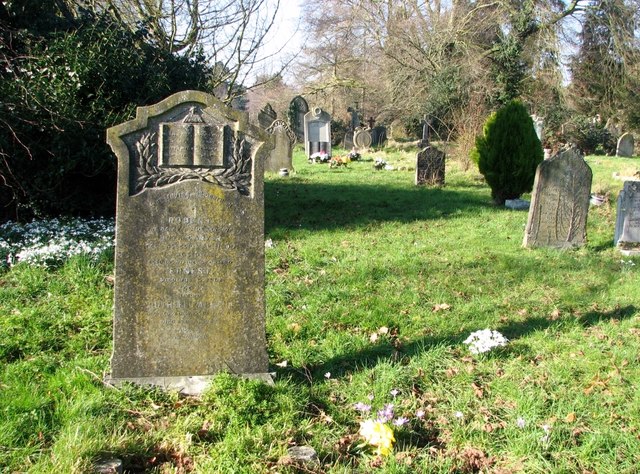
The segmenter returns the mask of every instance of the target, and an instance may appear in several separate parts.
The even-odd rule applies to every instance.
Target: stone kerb
[[[200,391],[213,374],[222,371],[269,380],[264,321],[264,211],[263,164],[273,144],[268,134],[248,122],[246,114],[228,108],[214,97],[199,91],[185,91],[173,95],[157,104],[138,108],[135,119],[108,129],[107,140],[118,158],[113,345],[109,383],[130,382],[153,385],[192,393]]]

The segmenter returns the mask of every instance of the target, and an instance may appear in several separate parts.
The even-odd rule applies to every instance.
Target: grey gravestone
[[[430,133],[432,122],[432,118],[425,114],[422,123],[423,128],[422,131],[422,137],[419,146],[423,148],[429,146],[430,142]]]
[[[356,109],[349,107],[348,107],[347,111],[350,115],[350,120],[349,127],[350,131],[355,131],[360,125],[360,121],[358,113]]]
[[[366,149],[370,147],[372,142],[372,138],[370,133],[368,130],[358,127],[354,133],[353,140],[353,145],[356,149],[361,150]]]
[[[331,117],[328,113],[317,107],[312,111],[307,113],[304,117],[304,139],[306,156],[308,157],[317,152],[324,151],[331,157]]]
[[[261,128],[266,130],[277,118],[277,114],[268,102],[265,107],[258,113],[258,123]]]
[[[580,153],[576,148],[571,148],[539,164],[536,173],[530,209],[523,243],[524,247],[539,247],[570,248],[584,245],[586,241],[586,225],[589,206],[592,172]]]
[[[266,348],[264,286],[264,216],[263,163],[273,144],[266,133],[249,124],[245,113],[229,109],[213,96],[197,91],[185,91],[171,96],[157,104],[137,109],[136,118],[107,130],[107,140],[118,158],[115,271],[115,304],[110,384],[128,381],[195,393],[203,389],[211,375],[223,371],[269,380]]]
[[[398,119],[392,122],[390,126],[391,130],[390,131],[392,140],[399,140],[408,138],[408,134],[405,126],[402,121]]]
[[[416,170],[415,185],[445,185],[445,153],[430,145],[416,154]]]
[[[387,131],[386,127],[382,126],[376,126],[371,129],[372,142],[372,146],[376,147],[381,146],[387,141]]]
[[[304,117],[309,111],[309,107],[307,101],[301,96],[296,96],[291,100],[289,107],[289,124],[296,135],[298,141],[303,141],[304,137]]]
[[[296,142],[296,138],[295,134],[284,120],[276,120],[265,130],[274,137],[275,144],[274,148],[269,155],[265,163],[265,172],[280,172],[280,170],[285,168],[289,171],[293,169],[292,164],[292,150]]]
[[[616,152],[616,156],[625,157],[632,157],[634,154],[634,136],[630,133],[625,133],[618,139]]]
[[[626,255],[640,255],[640,181],[625,181],[623,189],[619,195],[617,203],[617,215],[614,242],[617,248]]]
[[[343,148],[347,150],[351,150],[354,146],[354,142],[353,140],[354,136],[354,132],[349,130],[345,132],[345,134],[343,144]]]
[[[544,119],[543,117],[540,117],[534,114],[535,115],[531,115],[531,116],[536,134],[541,142],[543,141]]]

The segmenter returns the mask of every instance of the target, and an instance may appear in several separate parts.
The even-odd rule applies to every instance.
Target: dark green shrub
[[[565,133],[564,140],[575,144],[585,155],[596,154],[602,155],[615,153],[618,137],[613,135],[610,131],[606,129],[604,123],[593,120],[593,118],[584,116],[576,116],[571,121],[566,128],[570,131]]]
[[[515,100],[508,103],[490,116],[485,123],[482,135],[476,138],[475,148],[471,152],[471,159],[477,163],[480,171],[491,188],[494,201],[498,204],[503,204],[506,199],[514,199],[519,197],[525,192],[531,191],[537,166],[543,159],[543,149],[534,129],[533,122],[524,106],[521,102]]]

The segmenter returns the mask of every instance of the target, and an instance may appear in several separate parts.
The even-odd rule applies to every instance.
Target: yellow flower
[[[368,444],[377,448],[375,452],[378,455],[387,456],[392,452],[395,439],[393,431],[388,425],[379,421],[367,420],[360,423],[360,428],[359,433],[364,439],[367,445]]]

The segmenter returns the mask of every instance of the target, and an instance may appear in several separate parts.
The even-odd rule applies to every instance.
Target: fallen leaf
[[[570,412],[565,418],[565,422],[568,423],[574,423],[576,419],[576,415],[575,412]]]
[[[379,334],[383,335],[388,333],[389,332],[389,328],[385,326],[382,327],[378,329],[378,334]]]
[[[471,385],[473,389],[474,393],[474,395],[478,398],[483,398],[484,394],[484,392],[482,388],[478,385],[476,383],[472,383]]]
[[[450,305],[445,303],[441,303],[443,304],[437,304],[433,306],[432,311],[435,312],[446,310],[450,309]]]

